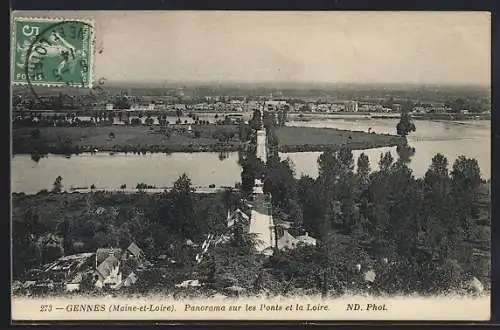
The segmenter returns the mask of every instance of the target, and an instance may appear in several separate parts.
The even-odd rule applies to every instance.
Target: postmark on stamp
[[[93,36],[94,30],[92,21],[79,19],[29,18],[16,17],[13,22],[12,53],[12,83],[18,85],[49,86],[66,86],[92,88],[93,44]]]

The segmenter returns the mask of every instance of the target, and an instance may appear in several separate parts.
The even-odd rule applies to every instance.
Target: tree
[[[478,163],[476,159],[468,158],[464,156],[459,156],[453,165],[453,168],[451,174],[453,182],[458,189],[463,189],[464,192],[474,189],[478,188],[481,183],[481,179],[480,170]]]
[[[296,199],[296,184],[292,167],[293,165],[289,159],[287,159],[278,163],[274,166],[268,164],[266,171],[264,183],[264,193],[271,193],[273,205],[286,209],[289,199]]]
[[[389,151],[384,154],[382,154],[380,155],[379,166],[381,171],[389,171],[394,161],[394,158],[393,158],[391,153]]]
[[[460,221],[460,226],[464,232],[465,238],[471,238],[476,229],[477,223],[479,216],[479,207],[478,203],[479,193],[479,189],[481,185],[481,179],[479,166],[477,160],[468,158],[464,156],[459,156],[454,163],[451,173],[451,182],[452,184],[451,193],[454,199],[454,203],[458,221]]]
[[[182,174],[174,183],[173,187],[169,194],[172,200],[172,211],[173,219],[178,222],[177,226],[183,236],[193,238],[200,234],[199,229],[194,221],[194,215],[193,211],[194,201],[194,189],[192,188],[191,179],[186,174]]]
[[[453,112],[458,113],[462,111],[463,110],[467,110],[469,109],[469,105],[467,101],[465,99],[461,98],[458,98],[451,102],[451,107]]]
[[[411,120],[409,114],[402,113],[400,121],[397,125],[397,134],[404,137],[408,135],[409,133],[414,132],[415,132],[416,128],[414,124]]]
[[[262,125],[268,130],[272,130],[276,125],[277,127],[277,121],[275,113],[270,111],[265,111],[263,112],[262,121]]]
[[[244,122],[240,122],[238,125],[238,137],[240,140],[241,141],[246,141],[250,140],[250,137],[251,131],[248,125],[247,126]]]
[[[34,139],[39,139],[41,134],[40,135],[40,130],[37,128],[36,128],[31,131],[31,138]]]
[[[262,122],[263,122],[262,118],[262,114],[260,110],[254,110],[253,115],[249,122],[249,124],[252,130],[258,130],[262,128]]]
[[[411,119],[410,115],[411,107],[412,107],[411,102],[407,101],[402,104],[401,115],[400,121],[399,122],[396,127],[397,131],[397,135],[405,137],[410,133],[416,131],[416,128],[414,124]]]
[[[447,158],[442,154],[438,152],[433,158],[430,166],[424,177],[425,182],[432,187],[436,181],[440,179],[449,178],[448,162]]]
[[[415,152],[415,148],[409,146],[409,145],[405,143],[403,144],[399,144],[396,148],[397,153],[399,157],[399,161],[406,163],[410,163],[412,157],[414,156]]]
[[[61,176],[58,176],[55,181],[53,185],[53,187],[52,192],[57,193],[61,193],[63,189],[62,180],[63,180]]]
[[[451,181],[449,176],[448,161],[442,154],[438,153],[432,159],[431,165],[424,176],[423,196],[426,207],[424,210],[425,216],[421,225],[423,240],[425,245],[430,253],[424,261],[429,261],[432,257],[437,255],[441,258],[446,259],[451,251],[455,248],[455,242],[460,234],[460,225],[456,217],[452,216],[453,212],[453,200],[450,195],[451,187]]]
[[[357,173],[359,178],[364,182],[367,180],[371,171],[369,158],[368,157],[365,153],[361,153],[357,161]]]
[[[129,99],[125,96],[120,97],[116,98],[114,103],[116,108],[119,109],[130,109],[131,105]]]
[[[242,192],[246,195],[250,195],[253,191],[254,183],[255,179],[255,175],[249,162],[244,162],[242,166],[241,179],[242,183],[241,184]]]

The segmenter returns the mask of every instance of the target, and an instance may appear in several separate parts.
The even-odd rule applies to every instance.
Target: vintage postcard
[[[389,12],[115,11],[16,11],[11,20],[12,151],[11,165],[12,277],[12,321],[158,320],[490,320],[491,151],[490,146],[490,14],[486,12]]]

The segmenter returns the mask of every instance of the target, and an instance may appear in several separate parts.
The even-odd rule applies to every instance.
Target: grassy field
[[[82,151],[87,151],[96,148],[102,151],[123,151],[128,147],[137,147],[150,149],[167,149],[171,151],[195,151],[199,148],[205,149],[222,144],[219,140],[213,137],[213,133],[218,130],[235,133],[233,137],[223,144],[227,147],[236,148],[240,143],[237,132],[237,126],[231,125],[217,126],[213,125],[205,126],[192,126],[192,132],[187,132],[187,127],[175,126],[168,128],[169,134],[162,134],[158,127],[151,129],[146,126],[113,126],[91,127],[45,127],[39,128],[40,138],[47,147],[57,149],[62,140],[68,139],[73,147],[77,147]],[[13,129],[13,145],[14,153],[31,153],[33,148],[32,128]],[[110,134],[115,136],[110,138]]]
[[[379,134],[372,134],[364,132],[343,130],[328,128],[294,127],[280,127],[276,129],[276,134],[278,139],[281,152],[306,151],[321,151],[333,147],[338,147],[342,145],[346,145],[352,149],[364,149],[391,146],[394,146],[405,141],[405,139],[399,136]]]
[[[97,148],[100,151],[111,151],[118,152],[140,150],[160,152],[184,152],[237,150],[242,143],[238,138],[238,128],[234,125],[208,125],[192,126],[192,131],[188,133],[186,125],[172,125],[168,130],[168,134],[161,133],[158,127],[152,129],[146,126],[112,126],[90,127],[39,127],[39,138],[35,141],[32,135],[34,128],[19,128],[13,130],[13,149],[15,154],[29,154],[34,152],[36,146],[42,144],[47,153],[64,153],[63,141],[70,141],[71,151],[87,152]],[[390,135],[372,134],[363,132],[349,131],[327,128],[293,127],[278,127],[276,131],[281,151],[285,152],[302,151],[321,151],[328,148],[346,145],[353,149],[364,149],[397,145],[399,143],[404,142],[404,138]],[[223,131],[234,135],[226,142],[222,142],[213,136],[216,131]]]

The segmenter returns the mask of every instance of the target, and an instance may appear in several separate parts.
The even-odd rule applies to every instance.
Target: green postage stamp
[[[54,86],[92,87],[93,45],[93,22],[80,19],[15,17],[13,20],[11,69],[13,85]]]

